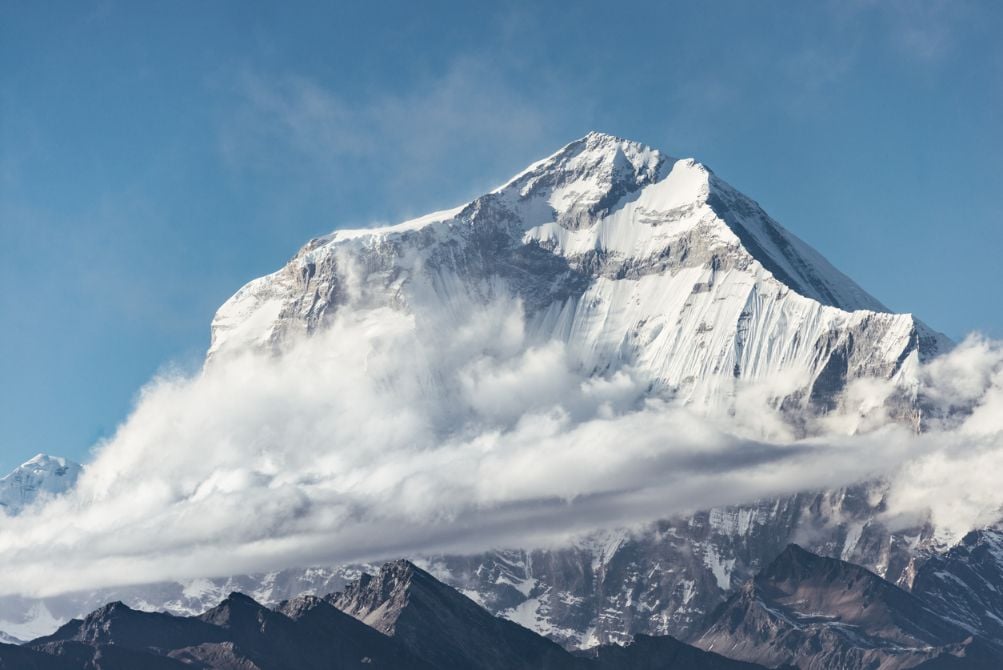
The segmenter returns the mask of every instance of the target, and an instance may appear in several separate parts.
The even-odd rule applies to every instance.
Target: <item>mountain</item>
[[[469,556],[446,556],[429,559],[433,572],[475,597],[486,607],[571,647],[586,647],[608,642],[627,643],[635,633],[659,636],[671,635],[687,641],[699,633],[703,620],[736,589],[760,572],[790,543],[800,541],[812,551],[858,563],[908,588],[915,568],[932,550],[932,528],[927,524],[891,532],[878,518],[885,508],[885,488],[875,483],[819,493],[807,493],[674,517],[636,529],[596,533],[567,548],[543,551],[495,551]]]
[[[334,606],[368,625],[400,642],[417,655],[440,667],[461,670],[480,668],[497,670],[571,668],[576,665],[574,659],[555,643],[507,620],[493,616],[476,603],[406,560],[385,564],[375,576],[363,575],[343,591],[328,598]]]
[[[432,304],[485,303],[500,292],[520,298],[530,334],[563,343],[581,369],[600,377],[627,365],[653,396],[685,400],[692,407],[728,411],[742,383],[793,377],[801,380],[774,400],[797,431],[810,432],[810,417],[836,409],[848,380],[870,376],[907,382],[917,363],[949,348],[951,343],[910,314],[894,314],[708,168],[692,159],[677,160],[642,144],[592,132],[524,170],[497,189],[459,207],[384,228],[339,231],[307,243],[283,269],[245,285],[217,311],[207,363],[247,350],[279,351],[296,336],[322,331],[336,314],[385,307],[419,315]],[[891,533],[876,518],[885,503],[880,484],[766,500],[664,521],[634,532],[601,532],[571,548],[550,552],[500,551],[471,556],[427,557],[439,574],[489,608],[571,647],[629,640],[634,633],[689,637],[697,622],[790,542],[810,536],[812,550],[856,561],[892,580],[909,581],[932,533],[926,524]],[[923,400],[907,390],[887,410],[919,428]]]
[[[576,656],[544,638],[509,621],[492,616],[470,600],[405,560],[384,565],[375,576],[364,575],[342,592],[323,598],[303,596],[270,609],[237,592],[199,616],[187,617],[136,611],[118,602],[107,604],[79,620],[70,621],[53,634],[20,646],[0,644],[0,668],[55,670],[197,669],[206,670],[338,670],[372,668],[391,670],[504,670],[562,668],[582,670],[762,670],[762,666],[733,661],[668,638],[639,638],[624,649],[601,648],[586,656]],[[347,608],[344,613],[331,603]]]
[[[933,556],[920,567],[913,583],[913,593],[950,620],[971,633],[1003,643],[1003,532],[993,529],[983,529],[970,532],[958,544],[942,554]]]
[[[34,648],[22,647],[0,644],[0,669],[5,670],[134,670],[139,667],[148,670],[192,670],[192,666],[164,657],[153,654],[138,652],[114,645],[92,645],[76,642],[57,642]]]
[[[245,285],[219,309],[213,321],[210,360],[248,349],[280,349],[292,335],[322,329],[335,313],[384,306],[407,311],[429,297],[445,305],[460,299],[482,304],[499,291],[521,298],[531,334],[566,343],[585,370],[606,371],[628,364],[646,378],[653,394],[685,399],[694,404],[727,405],[739,383],[795,373],[804,379],[784,400],[793,420],[801,410],[821,412],[834,408],[848,379],[864,376],[895,377],[950,346],[949,341],[909,314],[894,314],[702,164],[690,159],[677,160],[641,144],[593,132],[524,170],[501,187],[462,206],[384,228],[339,231],[309,242],[283,269]]]
[[[804,670],[856,670],[866,668],[888,670],[913,667],[930,660],[945,664],[947,657],[964,658],[965,668],[996,668],[1003,662],[1003,655],[931,610],[922,600],[858,566],[839,560],[817,556],[791,544],[763,572],[746,584],[716,611],[707,630],[694,642],[698,647],[770,666],[789,662]]]
[[[686,641],[698,634],[704,618],[728,597],[733,590],[756,575],[790,542],[801,542],[812,551],[858,563],[909,589],[917,567],[933,552],[930,525],[891,532],[877,519],[884,509],[884,487],[867,485],[821,493],[807,493],[676,517],[634,529],[594,533],[565,548],[545,551],[514,549],[469,554],[414,558],[418,564],[487,609],[573,649],[613,642],[625,644],[636,634],[677,637]],[[40,600],[0,597],[1,628],[25,640],[47,633],[69,618],[78,617],[108,601],[119,600],[141,609],[163,609],[180,615],[195,615],[211,607],[233,590],[242,590],[270,607],[302,594],[318,595],[342,590],[374,566],[328,566],[260,574],[143,585],[66,594]]]
[[[24,641],[14,636],[4,632],[0,630],[0,644],[13,644],[15,645],[22,644]]]
[[[54,457],[43,454],[38,454],[0,479],[0,509],[10,515],[16,515],[40,497],[58,495],[73,487],[82,469],[80,465],[61,457]]]
[[[678,160],[636,142],[592,132],[519,173],[502,186],[462,206],[385,228],[344,230],[310,241],[281,270],[243,286],[215,315],[207,364],[248,349],[279,350],[296,334],[320,332],[336,313],[382,306],[407,312],[456,301],[487,302],[501,291],[518,297],[524,306],[529,334],[566,343],[582,370],[600,377],[626,365],[643,378],[651,395],[687,400],[692,407],[727,409],[741,383],[792,374],[802,381],[776,401],[797,431],[811,431],[807,418],[834,409],[848,380],[869,375],[907,381],[916,363],[950,347],[950,343],[910,314],[894,314],[708,168],[693,159]],[[887,492],[879,482],[827,491],[814,491],[699,512],[632,529],[597,532],[560,551],[529,551],[518,546],[471,555],[410,557],[485,607],[571,648],[630,641],[636,633],[690,639],[706,616],[793,541],[814,552],[854,562],[907,589],[933,547],[930,524],[891,531],[880,520]],[[43,601],[0,598],[0,629],[26,639],[112,600],[189,615],[203,611],[233,591],[244,591],[270,606],[302,594],[322,595],[342,588],[368,566],[316,566],[310,568],[69,594]],[[918,427],[932,412],[908,390],[888,410]]]
[[[323,597],[303,596],[269,609],[244,594],[233,593],[201,615],[184,617],[133,610],[119,602],[109,603],[49,635],[20,646],[0,644],[0,667],[46,670],[124,670],[128,668],[227,670],[334,670],[371,668],[425,670],[547,670],[761,670],[767,667],[789,670],[988,670],[1003,666],[1003,647],[972,633],[952,619],[949,599],[932,604],[851,563],[815,555],[791,544],[755,577],[747,582],[707,619],[693,646],[670,636],[637,635],[621,645],[605,644],[572,653],[516,623],[493,616],[466,596],[405,559],[385,564],[373,575],[363,574],[341,591]],[[965,564],[964,547],[958,546],[947,561]],[[985,537],[972,537],[967,546],[986,546]]]
[[[297,668],[303,670],[366,668],[412,668],[422,670],[431,667],[385,636],[317,599],[308,599],[295,603],[287,603],[283,611],[265,608],[246,596],[234,593],[215,607],[196,617],[178,617],[163,613],[139,612],[119,603],[112,603],[96,610],[82,620],[73,620],[51,635],[29,642],[26,648],[57,656],[66,655],[66,649],[115,650],[133,655],[132,664],[122,667],[169,667],[239,669]]]

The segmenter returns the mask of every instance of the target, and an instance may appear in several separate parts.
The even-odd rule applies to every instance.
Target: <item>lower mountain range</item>
[[[938,559],[929,592],[910,593],[854,564],[813,554],[792,544],[703,621],[688,643],[669,636],[636,635],[624,645],[608,644],[572,651],[515,623],[495,615],[405,559],[385,564],[374,575],[363,574],[340,591],[323,597],[301,596],[269,608],[240,593],[232,593],[216,606],[194,617],[139,611],[115,601],[60,627],[56,632],[20,645],[0,645],[0,667],[27,670],[122,670],[138,668],[225,670],[333,670],[356,668],[472,670],[740,670],[787,668],[840,670],[969,668],[989,670],[1003,665],[1003,643],[957,617],[971,604],[964,597],[949,598],[944,586],[956,576],[999,568],[999,534],[980,533],[967,538],[963,548]]]

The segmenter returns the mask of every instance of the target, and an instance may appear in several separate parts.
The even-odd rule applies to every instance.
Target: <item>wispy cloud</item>
[[[842,26],[843,30],[856,32],[864,30],[871,22],[875,22],[878,35],[901,56],[919,65],[932,66],[950,55],[960,46],[960,40],[978,16],[977,6],[963,0],[956,1],[946,0],[855,0],[848,2],[830,3],[829,8],[833,16]]]
[[[505,75],[480,58],[457,58],[444,73],[395,91],[383,90],[352,97],[303,76],[243,72],[233,90],[235,101],[220,129],[220,146],[227,164],[237,172],[281,170],[337,188],[342,180],[357,185],[365,180],[393,201],[410,202],[423,190],[439,193],[450,190],[450,180],[480,191],[496,185],[475,181],[511,171],[545,141],[561,108],[550,95],[534,95],[524,87],[511,85]],[[473,196],[474,190],[459,197]]]

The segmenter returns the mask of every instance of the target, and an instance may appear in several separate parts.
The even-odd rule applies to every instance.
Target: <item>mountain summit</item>
[[[465,205],[388,227],[337,232],[309,242],[282,270],[248,283],[220,308],[213,321],[210,359],[247,349],[279,349],[292,334],[316,331],[338,311],[384,306],[413,311],[416,296],[433,296],[444,304],[460,299],[485,302],[499,287],[520,299],[526,311],[527,331],[539,337],[565,340],[585,370],[604,371],[628,364],[646,376],[654,393],[700,403],[728,402],[740,382],[794,374],[803,379],[784,405],[822,411],[833,409],[848,379],[872,375],[893,379],[951,345],[949,341],[909,314],[894,314],[743,195],[693,159],[677,160],[642,144],[599,133],[591,133],[530,166],[497,189]]]
[[[0,478],[0,509],[11,515],[16,515],[41,496],[55,496],[65,492],[74,486],[82,470],[81,465],[61,457],[55,457],[44,454],[37,455]]]

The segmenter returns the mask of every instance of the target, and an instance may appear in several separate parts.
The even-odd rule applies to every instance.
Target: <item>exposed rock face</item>
[[[812,554],[792,544],[759,575],[744,585],[715,614],[708,629],[696,641],[697,647],[768,665],[791,663],[805,670],[829,670],[875,668],[886,670],[912,667],[943,656],[963,657],[970,668],[995,668],[1001,661],[995,650],[939,616],[920,599],[856,565]]]
[[[400,642],[417,655],[440,667],[461,670],[469,668],[513,669],[520,668],[572,668],[575,660],[556,644],[509,621],[493,616],[471,600],[407,561],[398,561],[383,566],[376,576],[364,575],[341,592],[328,597],[333,605]]]
[[[112,603],[93,612],[82,620],[71,621],[52,635],[29,642],[27,648],[56,656],[66,656],[69,650],[75,654],[73,668],[89,668],[87,655],[104,658],[109,650],[128,655],[131,665],[92,665],[96,668],[115,667],[158,667],[240,669],[298,668],[303,670],[339,668],[413,668],[420,670],[431,667],[390,639],[316,598],[286,603],[278,610],[269,610],[243,594],[234,593],[217,606],[196,617],[178,617],[167,614],[138,612],[120,603]]]
[[[992,529],[971,532],[957,545],[945,553],[931,557],[918,571],[913,586],[913,592],[937,611],[971,633],[1003,643],[1003,532]]]

